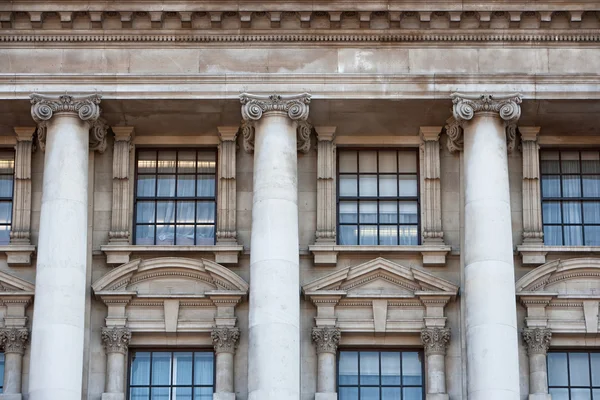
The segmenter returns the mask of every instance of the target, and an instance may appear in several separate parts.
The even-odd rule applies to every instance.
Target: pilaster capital
[[[425,347],[425,351],[426,355],[434,354],[445,355],[447,347],[449,344],[451,336],[450,328],[436,328],[426,328],[422,329],[421,334],[421,341]]]
[[[341,332],[339,328],[333,327],[316,327],[312,329],[312,339],[315,343],[317,347],[317,353],[331,353],[336,354],[339,343],[341,336]]]
[[[439,141],[440,133],[441,135],[442,127],[440,126],[421,126],[419,130],[420,135],[421,139],[425,142],[435,141]]]
[[[126,327],[115,327],[117,326],[111,328],[105,327],[102,328],[101,335],[102,340],[104,343],[105,349],[107,354],[112,353],[118,353],[127,354],[128,348],[131,338],[131,330]]]
[[[317,139],[319,142],[323,141],[327,141],[332,142],[335,138],[337,127],[335,126],[319,126],[314,128],[317,134]]]
[[[38,123],[50,120],[55,113],[76,113],[81,120],[93,122],[99,118],[101,111],[99,105],[101,101],[101,96],[97,94],[80,96],[63,95],[57,96],[49,96],[34,93],[30,97],[30,101],[32,105],[31,114],[34,120]]]
[[[220,328],[214,328],[211,333],[211,336],[214,347],[216,353],[235,353],[239,341],[240,335],[239,328],[234,328],[222,327]]]
[[[521,140],[524,141],[537,141],[538,137],[541,127],[537,126],[519,126],[519,131],[521,135]]]
[[[133,126],[112,126],[111,128],[114,134],[114,140],[117,142],[129,142],[134,138],[135,134],[135,130]]]
[[[34,126],[28,126],[30,127],[13,127],[17,141],[18,142],[22,142],[33,141],[33,137],[37,128]]]
[[[305,93],[294,95],[280,95],[276,94],[268,95],[255,95],[247,93],[241,93],[240,98],[242,106],[242,116],[244,120],[258,121],[264,113],[273,112],[285,112],[293,120],[306,120],[309,113],[309,106],[311,98],[311,94]]]
[[[525,328],[522,332],[523,339],[527,346],[528,355],[537,354],[546,354],[550,346],[552,335],[551,329],[546,328]]]
[[[25,344],[27,342],[29,334],[29,330],[25,327],[21,328],[11,327],[13,328],[4,328],[0,329],[0,339],[4,353],[15,353],[23,355],[24,354]]]
[[[237,138],[238,133],[241,129],[237,126],[218,126],[217,128],[219,137],[222,142],[234,142]]]
[[[477,113],[489,112],[490,113],[498,113],[499,117],[507,123],[514,123],[520,118],[521,110],[522,95],[517,93],[506,95],[481,94],[477,95],[458,93],[451,93],[453,104],[453,117],[460,123],[471,120]]]

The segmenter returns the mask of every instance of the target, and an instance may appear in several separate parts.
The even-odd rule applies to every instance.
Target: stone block
[[[125,394],[119,393],[103,393],[101,399],[102,400],[125,400]]]
[[[316,394],[315,392],[315,400],[336,400],[339,398],[338,397],[337,393],[321,393],[317,392]]]

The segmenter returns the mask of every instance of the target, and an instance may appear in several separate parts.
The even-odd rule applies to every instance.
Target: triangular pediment
[[[0,293],[20,294],[27,295],[33,295],[35,290],[35,285],[30,282],[14,276],[3,271],[0,271]]]
[[[452,283],[435,276],[425,271],[395,263],[383,258],[378,258],[359,265],[342,269],[304,285],[303,290],[306,295],[313,295],[319,293],[337,294],[350,296],[354,295],[359,296],[373,295],[395,297],[415,296],[415,293],[426,292],[444,293],[455,296],[459,288]]]
[[[535,293],[540,294],[577,295],[575,296],[587,295],[596,296],[600,295],[600,258],[577,258],[566,260],[555,260],[542,265],[533,270],[517,281],[516,286],[517,295],[523,295]]]

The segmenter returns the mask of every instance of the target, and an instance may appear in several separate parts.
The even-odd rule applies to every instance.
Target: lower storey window
[[[172,352],[168,351],[132,351],[131,355],[129,400],[211,400],[214,392],[214,356],[213,352],[183,351]]]
[[[414,351],[340,351],[339,355],[338,376],[338,388],[339,400],[424,400],[422,353]]]
[[[5,362],[5,357],[4,353],[0,353],[0,394],[3,393],[3,382],[4,378]]]
[[[600,353],[582,352],[549,352],[547,357],[549,392],[552,396],[552,400],[600,400]]]

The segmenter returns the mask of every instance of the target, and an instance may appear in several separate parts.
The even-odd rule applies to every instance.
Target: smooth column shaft
[[[548,382],[547,373],[546,354],[537,353],[531,354],[529,356],[530,374],[529,372],[530,380],[530,393],[535,394],[548,394]]]
[[[334,353],[324,352],[318,353],[318,367],[317,388],[317,392],[322,393],[336,393],[336,382],[337,378],[336,373],[336,356]]]
[[[446,394],[445,361],[445,355],[441,354],[428,354],[427,357],[427,394]]]
[[[300,383],[299,310],[299,276],[297,178],[296,124],[285,113],[272,111],[264,114],[255,127],[253,198],[251,246],[251,281],[249,321],[249,400],[298,400]]]
[[[48,123],[47,133],[36,274],[36,284],[32,333],[29,389],[29,400],[80,400],[82,395],[86,270],[88,186],[89,126],[73,113],[56,113]]]
[[[4,377],[3,394],[16,394],[21,393],[22,360],[23,354],[10,352],[11,353],[5,353],[5,366]]]
[[[518,341],[517,336],[512,234],[506,138],[504,124],[497,113],[477,112],[472,120],[464,123],[465,229],[465,285],[468,376],[468,390],[469,400],[516,400],[520,398],[519,391]]]
[[[112,352],[107,354],[107,373],[105,389],[106,393],[114,393],[125,394],[125,384],[124,380],[125,374],[125,354],[118,352]]]
[[[220,393],[224,392],[229,393],[234,391],[233,371],[234,363],[234,354],[227,352],[216,352],[216,375],[215,392]]]

